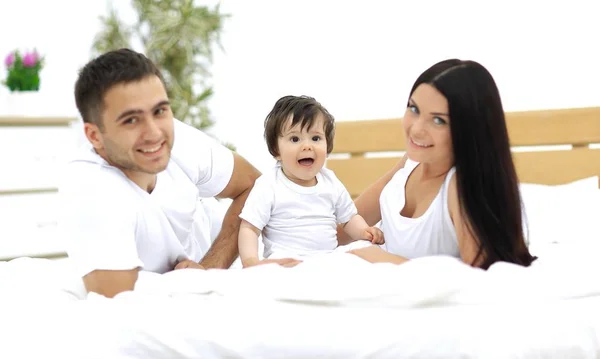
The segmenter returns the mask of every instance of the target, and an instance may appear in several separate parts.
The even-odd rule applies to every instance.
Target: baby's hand
[[[363,233],[364,238],[374,244],[383,244],[385,243],[383,233],[379,228],[375,227],[368,227]]]

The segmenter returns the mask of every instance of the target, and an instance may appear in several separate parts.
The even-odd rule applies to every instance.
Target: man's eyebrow
[[[116,122],[117,122],[126,117],[128,117],[134,115],[143,113],[143,110],[139,109],[130,109],[123,112],[119,115],[115,121]],[[154,110],[155,109],[166,105],[170,105],[170,101],[167,100],[163,100],[154,105],[152,109]]]
[[[139,114],[143,113],[143,110],[139,109],[130,109],[123,112],[116,118],[115,122],[117,122],[124,118],[137,114]]]
[[[161,101],[154,106],[153,109],[155,109],[166,105],[170,105],[170,101],[168,100],[163,100]]]

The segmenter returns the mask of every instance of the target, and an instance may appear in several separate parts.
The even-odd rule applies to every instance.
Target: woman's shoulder
[[[404,168],[407,168],[411,166],[416,166],[418,163],[412,160],[408,157],[408,154],[404,154],[400,159],[388,173],[388,174],[392,176],[396,174],[399,171]]]
[[[449,172],[446,179],[444,186],[445,186],[445,195],[447,203],[447,208],[451,219],[454,224],[459,221],[462,222],[462,218],[458,218],[462,216],[460,208],[460,204],[457,185],[457,177],[456,172],[453,167]]]
[[[387,197],[390,196],[394,198],[393,201],[398,195],[398,191],[404,192],[406,181],[408,177],[407,171],[411,172],[416,166],[416,162],[413,161],[405,155],[396,163],[394,167],[387,172],[382,178],[381,189],[379,196],[380,201],[382,200],[381,196]]]
[[[393,178],[397,176],[403,170],[407,170],[412,171],[419,163],[414,161],[409,158],[407,154],[405,154],[395,165],[388,173],[389,179],[388,177],[388,182]]]

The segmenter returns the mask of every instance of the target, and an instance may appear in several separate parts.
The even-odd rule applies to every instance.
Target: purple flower
[[[30,52],[32,53],[27,53],[23,58],[23,66],[26,67],[34,67],[38,60],[38,56],[37,52]]]
[[[15,55],[14,53],[10,53],[5,59],[4,63],[7,68],[11,66],[15,61]]]

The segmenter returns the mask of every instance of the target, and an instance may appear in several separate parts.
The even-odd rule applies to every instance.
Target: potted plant
[[[10,92],[6,98],[5,102],[2,106],[2,112],[6,115],[21,116],[32,115],[31,110],[39,107],[38,94],[40,87],[40,73],[44,66],[44,58],[35,50],[22,53],[18,50],[14,50],[5,57],[4,63],[7,73],[6,79],[1,82],[7,87]]]
[[[39,91],[40,83],[40,72],[43,67],[44,60],[35,49],[22,55],[17,49],[7,55],[5,59],[5,64],[7,71],[7,77],[4,81],[4,83],[11,92]]]
[[[213,8],[198,4],[192,0],[131,0],[131,4],[137,16],[134,24],[121,21],[115,9],[111,5],[107,16],[101,16],[101,27],[93,41],[93,55],[124,47],[132,48],[132,44],[142,45],[139,49],[156,63],[164,75],[174,114],[176,118],[204,131],[214,125],[207,103],[213,92],[212,87],[207,81],[210,76],[209,68],[212,61],[213,48],[220,45],[219,40],[225,14],[221,13],[219,4]]]

